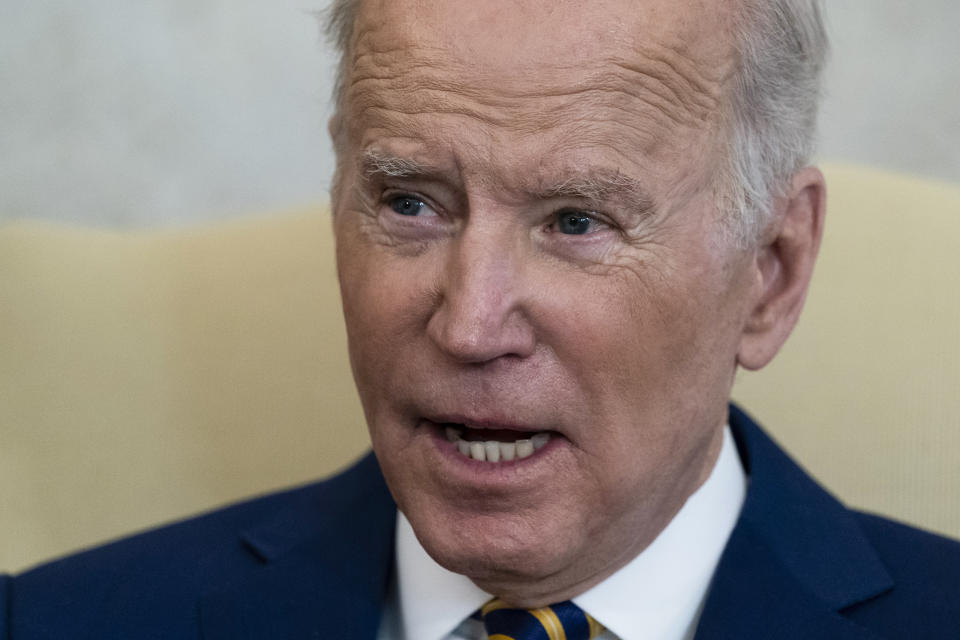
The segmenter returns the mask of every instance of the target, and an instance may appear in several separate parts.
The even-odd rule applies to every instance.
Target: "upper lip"
[[[468,428],[475,429],[500,430],[506,430],[535,433],[549,430],[534,425],[511,423],[497,419],[451,414],[441,415],[425,416],[425,419],[436,424],[453,424],[462,425]]]

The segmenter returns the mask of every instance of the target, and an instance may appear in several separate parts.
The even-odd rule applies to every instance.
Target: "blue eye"
[[[406,195],[391,198],[389,205],[393,211],[400,215],[407,216],[418,216],[426,206],[424,202],[418,198]]]
[[[571,235],[584,235],[590,231],[594,222],[593,218],[578,212],[562,211],[557,213],[556,228],[560,233]]]

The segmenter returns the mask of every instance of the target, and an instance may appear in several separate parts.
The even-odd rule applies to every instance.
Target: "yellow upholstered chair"
[[[327,215],[318,209],[171,232],[123,233],[73,229],[28,222],[0,227],[0,557],[0,570],[14,570],[49,556],[245,496],[327,474],[362,452],[369,443],[348,366]]]
[[[359,455],[368,446],[364,423],[349,372],[334,273],[328,214],[318,209],[170,232],[122,233],[75,229],[29,222],[0,225],[0,570],[13,571],[58,554],[246,496],[320,477]],[[861,169],[834,167],[828,171],[831,191],[826,240],[805,315],[781,356],[765,372],[741,375],[734,395],[820,478],[848,502],[960,536],[960,283],[960,189]]]

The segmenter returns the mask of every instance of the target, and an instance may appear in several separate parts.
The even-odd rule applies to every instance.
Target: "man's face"
[[[713,182],[725,135],[722,118],[733,58],[724,34],[730,9],[712,2],[367,1],[359,17],[344,112],[334,128],[341,165],[335,206],[337,257],[353,367],[373,443],[389,486],[427,551],[446,568],[469,576],[486,590],[530,606],[573,596],[618,569],[649,544],[708,475],[719,449],[737,350],[757,283],[751,255],[725,249],[719,241]],[[478,461],[461,453],[471,441],[503,443],[490,446],[509,457],[512,442],[550,440],[527,458],[527,444],[514,444],[512,461]]]

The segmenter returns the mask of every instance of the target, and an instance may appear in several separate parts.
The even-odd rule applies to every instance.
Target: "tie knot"
[[[480,609],[489,640],[589,640],[598,636],[604,628],[574,603],[567,601],[536,609],[519,609],[511,608],[500,599],[493,599]]]

